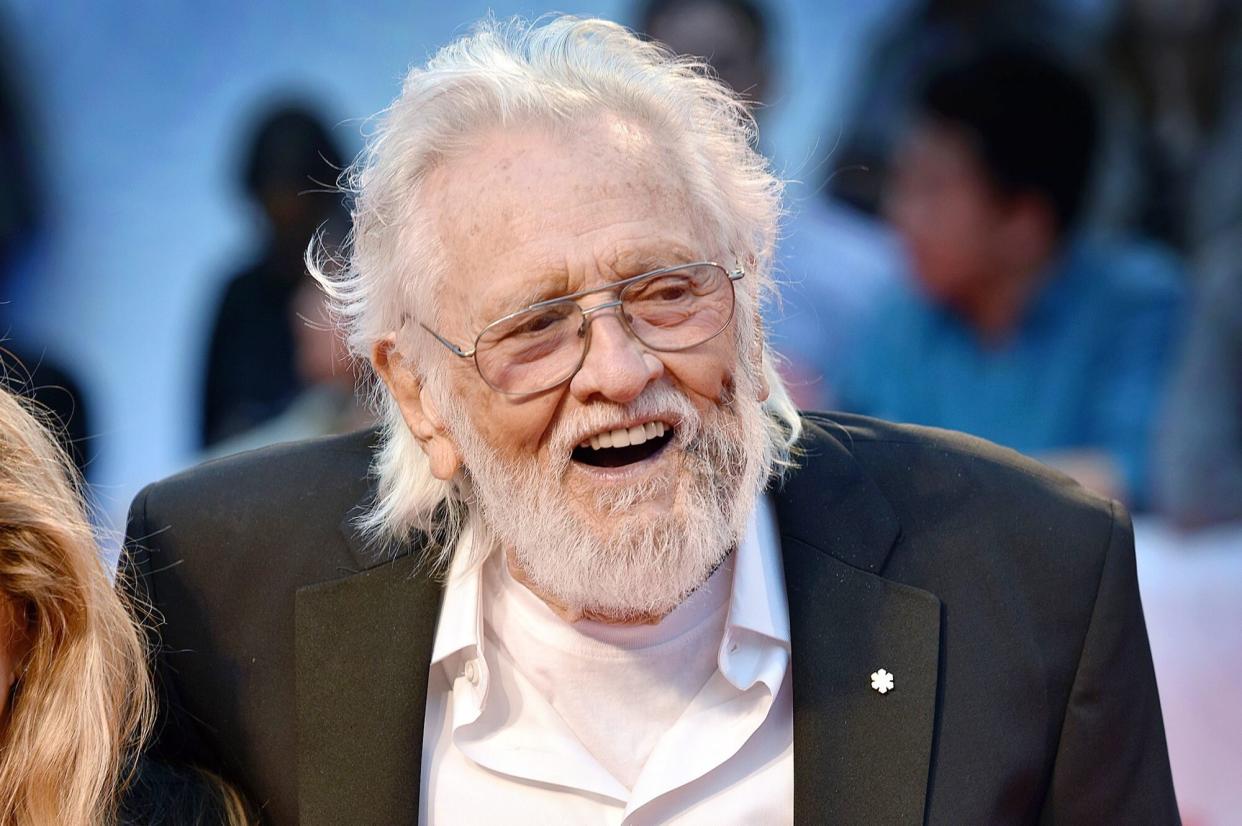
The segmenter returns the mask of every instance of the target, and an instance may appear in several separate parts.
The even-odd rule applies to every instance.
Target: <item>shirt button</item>
[[[480,669],[477,661],[472,659],[466,662],[464,669],[464,677],[473,685],[477,686],[480,679]]]

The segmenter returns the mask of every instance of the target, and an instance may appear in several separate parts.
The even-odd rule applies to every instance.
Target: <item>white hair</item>
[[[363,153],[343,177],[343,185],[353,196],[353,228],[346,260],[329,267],[321,247],[307,252],[307,265],[331,299],[353,353],[368,361],[376,343],[407,325],[410,319],[435,326],[436,296],[445,267],[423,193],[429,174],[446,160],[469,150],[486,131],[532,123],[561,125],[608,112],[645,125],[674,152],[690,197],[722,250],[728,250],[747,273],[738,292],[738,346],[744,354],[758,344],[770,394],[765,404],[769,420],[768,435],[778,468],[788,467],[802,426],[798,413],[773,365],[759,322],[758,306],[772,293],[772,271],[782,186],[754,146],[756,127],[744,104],[701,63],[679,57],[609,21],[557,15],[537,22],[484,20],[471,33],[440,49],[424,67],[410,69],[399,97],[381,115]],[[446,564],[466,512],[460,485],[435,479],[423,452],[404,423],[398,404],[371,376],[370,393],[381,420],[381,441],[372,471],[378,480],[376,500],[359,521],[368,538],[385,544],[406,539],[418,530],[429,536],[437,566]],[[445,359],[429,357],[429,337],[416,337],[401,353],[429,389],[435,389]]]

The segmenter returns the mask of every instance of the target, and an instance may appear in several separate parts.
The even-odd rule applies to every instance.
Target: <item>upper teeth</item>
[[[603,448],[615,448],[642,444],[648,440],[662,436],[667,431],[664,422],[648,422],[629,428],[622,428],[593,435],[578,446],[583,448],[590,447],[596,450]]]

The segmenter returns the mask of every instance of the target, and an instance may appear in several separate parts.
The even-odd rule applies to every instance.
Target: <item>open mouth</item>
[[[587,465],[610,468],[628,465],[653,457],[671,441],[673,434],[672,427],[662,422],[648,422],[634,427],[617,429],[593,435],[573,450],[572,459]]]

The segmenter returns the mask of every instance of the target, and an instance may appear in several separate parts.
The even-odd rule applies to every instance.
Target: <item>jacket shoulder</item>
[[[1082,545],[1084,527],[1100,535],[1100,546],[1106,543],[1115,520],[1129,521],[1120,504],[1089,491],[1064,474],[1014,450],[959,432],[922,426],[899,424],[857,415],[833,412],[804,414],[805,420],[814,426],[811,438],[832,438],[841,443],[889,501],[907,532],[955,518],[975,524],[977,533],[987,524],[1001,525],[1012,534],[1032,530],[1049,539],[1061,530],[1079,532],[1073,545]]]
[[[165,507],[190,506],[198,510],[212,503],[219,505],[243,505],[251,502],[269,512],[301,503],[303,508],[312,501],[358,489],[368,474],[376,433],[372,429],[353,433],[272,445],[210,460],[147,486],[138,498]]]
[[[161,549],[188,563],[191,559],[248,565],[256,558],[283,559],[299,558],[306,564],[325,556],[325,542],[334,544],[342,537],[341,528],[351,511],[366,500],[370,487],[368,474],[376,432],[362,432],[275,445],[212,460],[147,486],[132,501],[127,528],[127,545],[131,551]]]

